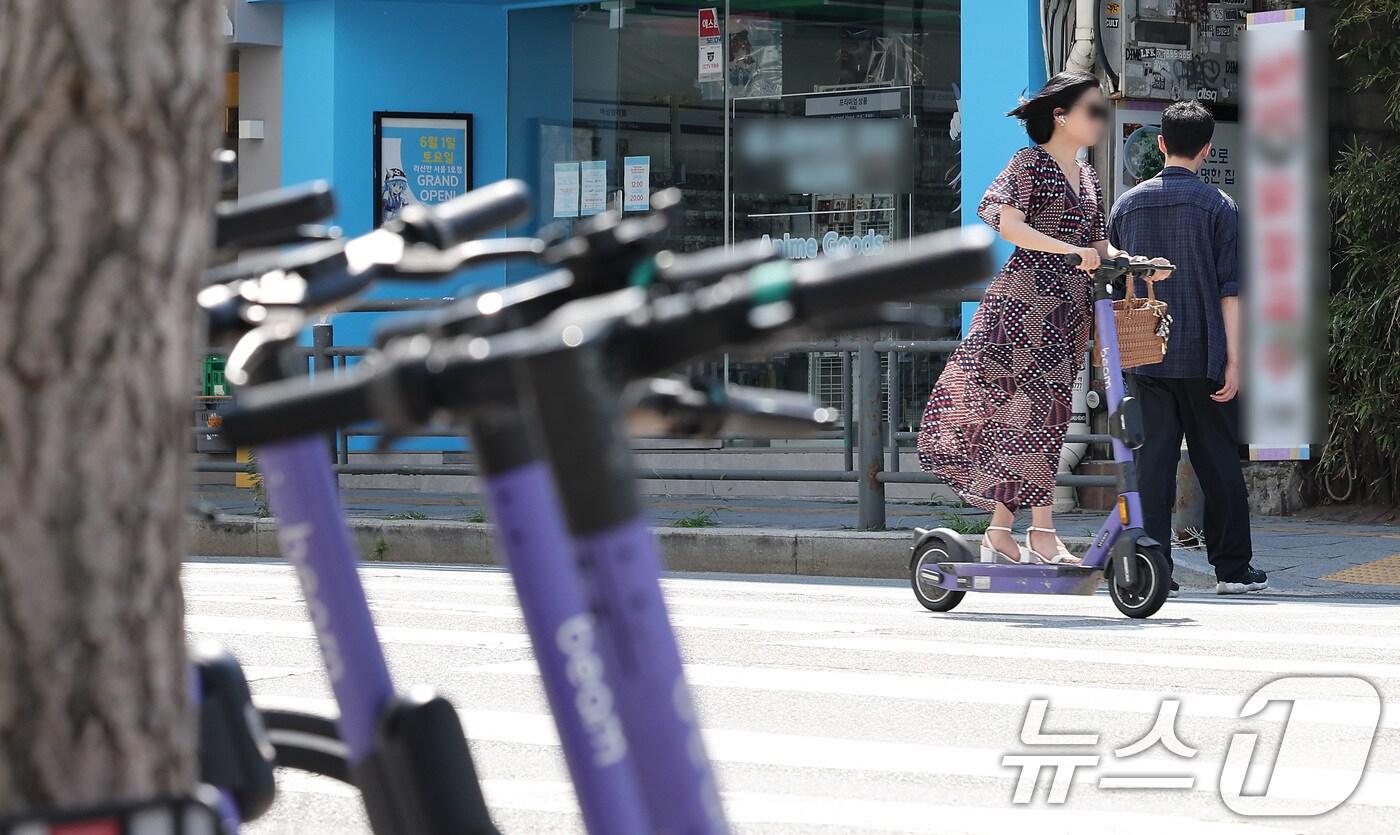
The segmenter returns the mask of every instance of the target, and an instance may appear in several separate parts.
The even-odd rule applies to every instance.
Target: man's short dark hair
[[[1167,106],[1163,112],[1161,123],[1161,130],[1168,154],[1173,156],[1193,158],[1211,141],[1215,125],[1214,117],[1208,109],[1196,100],[1175,102]]]

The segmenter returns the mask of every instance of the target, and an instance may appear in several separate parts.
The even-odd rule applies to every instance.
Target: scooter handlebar
[[[230,442],[240,446],[253,446],[278,440],[317,434],[332,426],[347,426],[368,421],[374,417],[370,383],[360,375],[349,374],[329,381],[308,385],[305,378],[294,378],[252,387],[241,395],[237,404],[223,415],[221,434]]]
[[[433,206],[414,204],[405,207],[396,222],[387,227],[402,234],[413,242],[426,243],[441,249],[447,249],[500,228],[506,227],[524,218],[530,210],[529,189],[523,181],[512,179],[497,182],[474,190],[444,203]]]
[[[335,201],[330,186],[324,181],[316,181],[306,184],[277,189],[235,201],[222,202],[216,206],[215,245],[220,248],[236,247],[278,236],[293,236],[298,227],[319,222],[335,213]]]
[[[909,240],[907,246],[872,257],[853,256],[800,262],[793,269],[793,296],[803,314],[815,318],[846,314],[853,310],[868,309],[887,302],[915,300],[927,295],[984,280],[995,272],[993,248],[995,237],[988,229],[965,227],[918,236]]]
[[[651,364],[666,369],[727,341],[752,341],[743,332],[712,329],[703,319],[705,302],[728,298],[726,318],[746,308],[741,321],[752,322],[757,309],[772,303],[788,303],[797,320],[817,322],[898,299],[907,299],[981,280],[993,273],[993,235],[985,229],[967,228],[916,237],[900,250],[877,257],[849,257],[797,263],[779,261],[752,268],[747,274],[732,276],[730,290],[717,286],[704,290],[698,307],[686,306],[679,318],[642,324],[634,347],[649,357],[630,373],[646,375]],[[250,445],[375,419],[412,424],[440,405],[443,392],[429,382],[437,375],[420,356],[392,357],[381,369],[357,371],[330,382],[308,386],[300,379],[254,387],[244,392],[239,406],[224,416],[224,435],[238,445]],[[440,384],[451,387],[454,399],[486,404],[496,392],[495,375],[508,372],[509,363],[489,363],[496,374],[488,373],[481,363],[461,357],[463,372]],[[794,413],[780,395],[766,395],[764,400],[728,410],[731,428],[742,411],[744,420],[770,427],[793,428]],[[554,348],[552,327],[536,333],[522,332],[517,345],[500,345],[497,359]],[[802,420],[826,422],[831,417],[803,411]],[[606,308],[598,323],[627,312],[625,305],[617,314]],[[620,302],[603,298],[591,304],[608,305]]]
[[[724,387],[669,378],[643,380],[629,389],[628,430],[633,437],[688,438],[718,438],[735,436],[781,438],[810,436],[819,431],[836,429],[838,414],[835,410],[822,407],[805,395],[792,392],[737,386]]]
[[[1170,264],[1164,266],[1156,265],[1146,261],[1135,261],[1126,256],[1116,256],[1118,257],[1101,259],[1099,270],[1105,270],[1140,275],[1145,275],[1155,272],[1171,272],[1175,270],[1175,266]],[[1081,256],[1077,253],[1068,253],[1063,256],[1066,264],[1072,267],[1078,267],[1082,262]]]
[[[657,280],[662,283],[675,286],[690,286],[714,283],[732,274],[742,272],[760,264],[780,258],[780,253],[775,245],[756,240],[725,248],[717,248],[693,254],[671,256],[658,265]]]

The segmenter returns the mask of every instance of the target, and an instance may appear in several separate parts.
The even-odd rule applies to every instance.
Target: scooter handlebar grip
[[[324,383],[309,383],[305,377],[259,385],[241,391],[236,406],[223,414],[222,435],[236,446],[252,446],[311,435],[370,420],[373,412],[367,379],[359,375],[351,375]]]
[[[510,225],[524,218],[530,211],[529,191],[525,183],[512,178],[479,188],[444,203],[433,206],[414,204],[404,207],[398,221],[404,236],[414,242],[425,243],[441,249],[446,249]]]
[[[719,436],[786,438],[799,438],[836,429],[838,425],[838,414],[835,410],[823,407],[805,395],[787,391],[767,390],[761,388],[734,386],[727,391],[727,400]]]
[[[1077,253],[1066,253],[1063,257],[1066,264],[1071,267],[1078,267],[1082,262],[1082,257]]]
[[[717,248],[694,254],[676,256],[673,261],[658,270],[657,279],[661,282],[675,285],[708,284],[716,282],[732,274],[739,273],[758,265],[778,258],[780,254],[776,245],[759,240],[755,240],[736,245],[728,249]]]
[[[995,272],[994,248],[995,236],[988,230],[974,226],[916,236],[904,247],[875,256],[857,256],[801,262],[794,267],[794,296],[805,314],[820,317],[871,308],[887,302],[913,300],[926,295],[983,281]]]
[[[315,181],[310,183],[274,190],[238,200],[220,203],[216,208],[215,246],[223,248],[281,233],[293,231],[298,227],[319,222],[335,213],[334,194],[326,181]]]

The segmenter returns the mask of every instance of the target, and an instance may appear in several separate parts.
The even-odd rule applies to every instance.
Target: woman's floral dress
[[[1065,265],[1062,255],[1018,248],[985,292],[966,339],[950,358],[930,396],[921,424],[917,450],[923,468],[944,478],[970,504],[990,511],[999,502],[1012,510],[1052,504],[1056,470],[1071,409],[1072,381],[1082,364],[1092,319],[1088,274]],[[996,228],[1001,204],[1020,209],[1033,229],[1079,248],[1107,239],[1099,178],[1091,166],[1081,162],[1079,181],[1072,188],[1055,158],[1038,145],[1018,152],[986,191],[978,210],[979,218]]]

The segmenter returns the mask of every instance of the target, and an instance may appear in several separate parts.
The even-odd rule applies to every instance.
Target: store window
[[[800,258],[836,251],[879,252],[910,236],[959,225],[959,3],[954,0],[828,3],[818,0],[748,1],[711,4],[605,2],[510,12],[510,174],[530,180],[539,199],[536,222],[569,224],[604,209],[635,209],[641,193],[674,186],[683,190],[683,219],[670,231],[669,248],[690,251],[764,237],[780,242],[789,257]],[[807,390],[829,401],[838,396],[839,356],[798,356],[750,364],[730,363],[729,378],[735,382]],[[909,391],[924,385],[930,369],[909,367]],[[513,267],[512,278],[524,278],[526,267]]]

